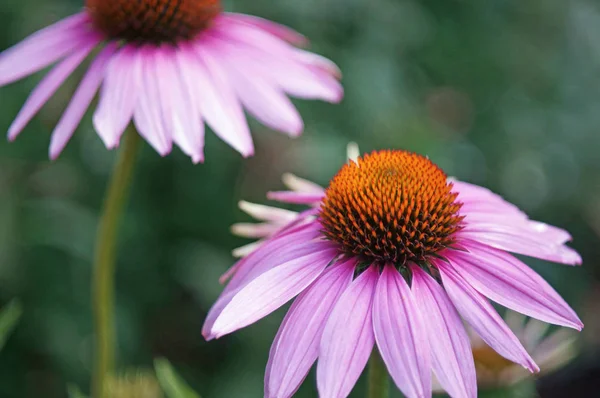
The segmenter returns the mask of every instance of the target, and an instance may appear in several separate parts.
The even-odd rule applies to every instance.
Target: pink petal
[[[324,194],[325,191],[323,187],[313,182],[299,177],[293,174],[289,173],[285,173],[282,177],[283,182],[290,190],[298,192]]]
[[[301,255],[313,252],[326,247],[334,247],[327,242],[312,240],[320,235],[319,226],[315,223],[299,227],[300,228],[290,233],[275,237],[265,243],[260,249],[241,261],[237,271],[227,286],[225,290],[229,290],[236,289],[247,283],[264,272],[283,263]]]
[[[319,202],[325,197],[325,193],[307,193],[303,192],[283,191],[277,192],[268,192],[267,197],[268,199],[277,201],[285,203],[311,205]]]
[[[84,47],[91,42],[99,42],[99,35],[90,31],[84,26],[89,20],[87,13],[83,12],[62,20],[35,33],[16,45],[0,54],[0,86],[13,82],[40,70],[62,58],[72,52]]]
[[[415,266],[413,270],[412,290],[416,301],[419,305],[427,332],[431,349],[433,370],[444,389],[453,397],[470,397],[475,398],[477,394],[477,385],[473,357],[469,339],[459,315],[444,290],[434,279],[419,268]]]
[[[530,235],[540,242],[552,245],[561,245],[571,240],[571,236],[567,231],[547,224],[512,215],[508,215],[500,212],[492,213],[478,212],[480,213],[462,213],[466,215],[465,222],[466,226],[465,230],[470,231],[472,230],[499,233],[511,234],[517,237]]]
[[[141,66],[141,80],[140,91],[134,113],[134,121],[139,133],[161,156],[165,156],[172,151],[172,137],[170,132],[166,128],[166,124],[162,116],[161,99],[164,94],[160,91],[159,80],[163,78],[156,70],[157,48],[153,46],[147,46],[139,49],[136,55]]]
[[[197,55],[195,70],[196,89],[203,94],[198,97],[200,110],[207,123],[220,138],[239,152],[245,157],[253,156],[254,148],[249,128],[244,115],[241,105],[227,76],[223,70],[223,66],[219,64],[207,46],[203,45],[195,48]]]
[[[108,149],[116,148],[119,144],[122,134],[132,118],[138,97],[141,83],[141,70],[140,59],[136,54],[137,49],[132,46],[125,46],[114,56],[107,70],[99,99],[99,103],[93,118],[95,128]]]
[[[342,76],[342,72],[336,64],[330,60],[322,56],[305,50],[296,49],[294,50],[295,58],[303,64],[307,65],[311,70],[323,72],[328,75],[340,79]]]
[[[264,242],[264,246],[268,248],[268,251],[263,249],[239,261],[230,268],[225,274],[220,277],[220,282],[223,283],[229,279],[232,279],[226,289],[237,288],[242,281],[248,280],[247,275],[252,274],[255,268],[260,268],[262,273],[265,266],[258,266],[265,263],[263,260],[268,256],[277,253],[280,255],[286,250],[293,250],[295,245],[309,242],[319,236],[318,228],[318,224],[313,222],[297,226],[289,231],[283,229]]]
[[[444,254],[452,263],[457,272],[464,278],[467,283],[484,295],[504,306],[527,315],[549,323],[570,327],[580,330],[583,325],[575,313],[550,285],[526,265],[508,253],[487,246],[476,242],[464,241],[463,243],[469,251],[468,253],[459,251],[445,252]]]
[[[88,45],[81,48],[57,65],[52,70],[36,87],[32,92],[18,115],[9,128],[8,139],[12,141],[16,138],[33,117],[57,90],[62,84],[81,63],[98,43],[91,41]]]
[[[267,126],[275,130],[283,132],[295,137],[300,135],[304,127],[303,121],[295,107],[282,91],[277,87],[254,71],[251,65],[238,63],[235,58],[225,51],[221,51],[219,55],[222,64],[225,65],[234,88],[243,105],[250,113]]]
[[[229,23],[239,23],[251,25],[272,35],[298,46],[303,46],[308,44],[306,37],[295,31],[283,25],[258,17],[244,14],[232,13],[223,13],[219,18]]]
[[[217,338],[251,324],[271,313],[301,292],[318,277],[337,254],[333,249],[327,249],[291,260],[262,274],[239,290],[231,299],[213,323],[211,335]]]
[[[240,201],[238,205],[240,209],[252,217],[262,221],[266,221],[279,224],[280,223],[287,223],[294,220],[298,217],[298,213],[288,210],[275,207],[262,205],[244,201]]]
[[[577,265],[582,263],[580,255],[574,250],[563,244],[557,244],[545,233],[538,233],[531,228],[520,228],[514,225],[488,224],[480,223],[467,227],[459,233],[461,237],[486,244],[495,248],[542,259],[572,265]]]
[[[374,345],[374,338],[372,322],[372,305],[374,293],[379,276],[377,266],[371,266],[358,277],[342,295],[332,311],[324,329],[320,345],[320,352],[317,367],[317,380],[319,396],[329,398],[342,398],[348,396],[366,365]]]
[[[339,102],[343,96],[343,89],[335,76],[325,71],[320,67],[315,67],[312,63],[304,64],[306,59],[298,55],[297,50],[286,43],[264,32],[249,26],[245,26],[238,24],[223,24],[219,26],[215,26],[214,37],[219,42],[214,44],[220,48],[227,48],[231,56],[235,58],[237,63],[251,67],[265,79],[275,83],[285,92],[298,98],[313,99],[319,99],[331,102]]]
[[[196,118],[194,129],[196,135],[194,141],[200,155],[200,161],[204,161],[205,129],[204,122],[202,118],[200,106],[200,97],[204,94],[197,90],[196,69],[197,63],[192,49],[180,43],[180,51],[176,52],[177,63],[179,68],[179,72],[181,80],[182,88],[190,104],[195,108],[191,114]]]
[[[391,265],[386,265],[378,283],[374,298],[373,311],[373,326],[376,342],[382,357],[391,375],[399,389],[409,398],[431,396],[431,362],[427,335],[421,319],[420,310],[415,301],[408,285],[398,270]]]
[[[50,158],[55,160],[62,151],[71,137],[94,97],[103,79],[105,70],[116,49],[116,44],[110,42],[98,55],[92,63],[73,96],[71,101],[58,123],[51,137],[50,150]]]
[[[456,272],[453,267],[439,260],[437,263],[446,291],[457,309],[462,316],[488,345],[501,355],[508,359],[521,365],[532,372],[538,372],[539,368],[513,333],[489,302],[463,279]]]
[[[156,76],[158,80],[158,86],[161,94],[160,101],[163,122],[165,123],[167,131],[173,138],[182,151],[191,157],[194,164],[203,161],[204,133],[200,118],[198,105],[195,101],[196,97],[190,95],[190,91],[182,77],[176,61],[176,50],[169,45],[165,45],[157,52],[156,61]]]
[[[294,301],[284,320],[272,345],[267,366],[265,381],[266,397],[275,398],[286,398],[292,396],[305,378],[312,365],[317,359],[321,338],[325,324],[336,302],[351,282],[356,264],[354,259],[333,265]]]
[[[270,223],[262,223],[258,224],[250,223],[237,223],[231,226],[231,230],[234,235],[240,236],[248,238],[261,238],[270,236],[279,230],[281,226]]]

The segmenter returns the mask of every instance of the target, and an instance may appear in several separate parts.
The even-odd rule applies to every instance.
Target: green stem
[[[136,154],[141,140],[136,131],[132,130],[126,132],[118,158],[108,187],[98,228],[94,258],[92,288],[92,298],[95,327],[94,356],[95,365],[92,383],[92,398],[105,398],[105,387],[107,378],[113,370],[115,345],[114,308],[114,290],[115,252],[119,222],[127,199],[135,162]]]
[[[368,380],[368,398],[387,398],[389,395],[389,379],[387,369],[376,347],[374,348],[369,361]]]

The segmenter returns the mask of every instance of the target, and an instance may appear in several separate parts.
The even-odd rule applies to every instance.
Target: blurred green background
[[[573,245],[584,257],[584,267],[573,268],[527,259],[577,310],[586,326],[579,342],[582,354],[565,369],[538,382],[542,396],[556,396],[567,385],[576,394],[600,383],[600,317],[600,4],[594,0],[241,0],[224,2],[226,9],[258,15],[289,25],[311,38],[311,49],[332,59],[343,69],[346,95],[341,105],[296,101],[307,125],[303,137],[293,141],[251,121],[257,156],[246,160],[208,133],[205,164],[195,166],[178,150],[162,159],[146,144],[139,159],[132,194],[120,235],[117,281],[119,360],[121,367],[151,368],[153,358],[164,355],[204,398],[262,397],[264,369],[270,345],[285,310],[231,336],[207,344],[199,333],[204,317],[221,290],[216,278],[234,262],[229,251],[247,241],[230,236],[229,224],[249,219],[236,208],[241,198],[266,204],[265,191],[283,188],[279,176],[288,171],[325,185],[345,160],[345,143],[356,140],[363,152],[379,148],[404,148],[428,155],[452,176],[494,189],[536,218],[568,229],[574,237]],[[81,70],[57,94],[14,143],[0,142],[0,302],[19,296],[25,309],[22,320],[0,354],[0,398],[66,397],[66,383],[75,383],[88,392],[91,360],[90,265],[96,222],[115,153],[106,151],[93,130],[89,113],[58,161],[47,161],[48,138],[78,81]],[[0,10],[0,49],[5,49],[37,30],[81,9],[82,0],[3,0]],[[0,131],[5,131],[39,78],[41,73],[0,90]],[[309,375],[297,397],[316,397],[314,374]],[[352,396],[364,396],[364,386],[361,381]]]

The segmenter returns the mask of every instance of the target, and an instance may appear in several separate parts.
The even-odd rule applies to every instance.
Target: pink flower
[[[274,232],[255,250],[235,264],[227,275],[230,281],[210,312],[202,330],[206,339],[218,338],[255,322],[297,296],[286,316],[271,347],[265,378],[265,397],[291,397],[317,359],[317,382],[320,397],[347,397],[376,345],[396,385],[407,397],[427,397],[432,395],[432,369],[444,389],[453,397],[477,397],[477,385],[473,354],[463,320],[498,354],[532,372],[540,371],[538,366],[487,299],[545,322],[581,330],[583,325],[573,310],[542,278],[509,252],[571,265],[581,264],[581,256],[564,244],[572,238],[562,229],[531,220],[516,207],[485,188],[447,179],[443,171],[425,157],[405,151],[380,151],[358,158],[341,168],[327,189],[310,193],[289,191],[269,194],[271,198],[284,202],[314,206]]]
[[[8,137],[12,142],[61,85],[94,50],[100,47],[50,138],[50,158],[55,159],[63,150],[96,94],[100,90],[99,101],[93,117],[94,126],[108,149],[118,147],[122,133],[132,119],[140,134],[163,156],[171,152],[173,141],[196,163],[204,160],[204,121],[221,138],[244,156],[252,156],[254,149],[243,108],[267,126],[296,137],[303,131],[303,121],[286,94],[300,98],[340,102],[344,92],[338,81],[340,73],[332,61],[293,46],[307,43],[303,36],[285,27],[257,17],[221,12],[220,0],[86,0],[85,10],[36,33],[0,55],[0,85],[5,85],[30,75],[52,64],[56,64],[30,95],[23,108],[9,129]]]

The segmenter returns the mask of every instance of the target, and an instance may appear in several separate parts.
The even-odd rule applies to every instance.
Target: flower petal
[[[290,233],[275,237],[268,241],[258,250],[246,258],[240,261],[240,265],[225,290],[231,290],[236,289],[247,283],[264,272],[296,257],[316,251],[326,246],[331,247],[329,242],[312,241],[320,234],[317,223],[304,225]]]
[[[277,131],[283,132],[293,137],[297,137],[302,133],[304,126],[302,118],[292,103],[281,90],[259,74],[254,71],[251,65],[240,63],[233,57],[224,50],[223,54],[219,54],[222,64],[226,66],[233,86],[244,107],[258,120],[267,126]]]
[[[439,260],[437,263],[445,289],[457,309],[462,316],[488,345],[501,355],[508,359],[521,365],[532,372],[539,372],[539,368],[511,330],[488,301],[462,278],[457,273],[452,266]]]
[[[135,53],[137,49],[132,46],[125,46],[115,55],[107,69],[103,85],[101,89],[98,106],[94,114],[93,123],[99,135],[108,149],[116,148],[125,129],[132,119],[141,84],[141,72],[139,58]]]
[[[319,396],[330,398],[343,398],[348,396],[366,365],[374,345],[374,338],[372,322],[372,308],[373,296],[379,276],[377,266],[371,266],[358,277],[342,295],[332,311],[324,329],[320,345],[320,352],[317,367],[317,380]]]
[[[62,20],[33,34],[18,44],[0,54],[0,86],[13,82],[36,72],[57,61],[72,52],[87,46],[91,42],[98,42],[100,38],[98,34],[89,31],[84,25],[89,21],[89,16],[85,11]]]
[[[67,108],[56,126],[51,138],[50,149],[50,159],[56,159],[72,136],[77,126],[81,120],[99,88],[109,61],[113,55],[116,47],[115,43],[109,43],[98,55],[92,63],[73,96]]]
[[[234,13],[223,13],[220,17],[220,19],[225,20],[229,23],[239,23],[251,25],[283,40],[295,45],[302,46],[307,45],[308,41],[305,36],[283,25],[258,17],[244,14]]]
[[[172,148],[172,136],[166,129],[165,123],[162,117],[161,98],[163,94],[160,90],[158,81],[163,77],[157,75],[156,66],[156,47],[148,45],[144,47],[139,48],[136,54],[140,63],[141,80],[140,91],[134,112],[134,121],[139,133],[161,156],[165,156],[171,152]]]
[[[283,182],[290,190],[298,192],[324,194],[324,188],[317,184],[313,182],[299,177],[291,173],[284,173],[282,177]]]
[[[413,270],[412,288],[416,302],[419,303],[425,327],[428,333],[432,356],[433,369],[439,381],[446,391],[453,397],[466,397],[475,398],[477,394],[477,385],[473,357],[469,339],[459,315],[444,290],[434,279],[419,268],[415,266]]]
[[[165,45],[157,51],[156,64],[156,75],[160,92],[160,104],[162,112],[162,118],[168,132],[184,153],[191,157],[194,163],[198,163],[204,160],[203,148],[204,144],[204,131],[200,119],[200,115],[195,95],[192,97],[186,83],[182,80],[183,76],[176,62],[176,50],[169,45]]]
[[[211,330],[211,335],[217,338],[251,324],[271,313],[301,292],[317,278],[338,253],[334,250],[329,248],[324,250],[293,259],[262,274],[236,292],[217,318]]]
[[[238,205],[240,209],[252,217],[259,220],[275,223],[287,223],[292,221],[299,215],[296,212],[276,207],[262,205],[244,201],[240,201]]]
[[[55,66],[41,82],[36,87],[32,92],[14,121],[11,125],[8,132],[8,139],[12,141],[16,138],[33,117],[88,55],[98,42],[91,42],[84,46]]]
[[[431,362],[428,341],[418,308],[408,285],[400,273],[391,265],[386,265],[379,279],[374,297],[373,312],[373,325],[376,342],[382,357],[391,375],[399,389],[409,398],[431,396]]]
[[[325,193],[311,193],[288,191],[280,191],[276,192],[268,192],[267,197],[268,199],[277,201],[285,203],[310,205],[318,203],[325,197]]]
[[[275,83],[285,92],[295,97],[307,99],[319,99],[330,102],[339,102],[343,96],[343,89],[339,83],[336,76],[323,69],[322,65],[315,65],[314,60],[298,55],[298,50],[281,40],[265,32],[250,26],[246,26],[239,24],[222,24],[215,26],[214,37],[219,48],[225,48],[242,64],[251,67],[265,79]]]
[[[467,283],[484,295],[502,305],[527,315],[549,323],[570,327],[580,330],[584,326],[575,313],[550,285],[534,271],[513,256],[500,250],[472,241],[464,241],[462,242],[469,252],[451,251],[447,256],[451,261],[456,271],[464,278]]]
[[[196,89],[203,94],[198,97],[201,114],[216,135],[239,152],[245,157],[253,156],[254,148],[249,128],[239,101],[236,96],[232,86],[221,66],[212,54],[215,50],[204,44],[195,48],[196,56],[195,69]]]
[[[333,265],[327,270],[306,290],[294,301],[284,320],[272,345],[265,377],[266,398],[287,398],[293,395],[304,379],[318,355],[322,333],[330,313],[339,298],[351,282],[356,264],[355,260],[351,260]]]
[[[544,233],[538,233],[532,228],[520,228],[513,226],[503,226],[499,224],[477,224],[460,231],[459,236],[468,239],[480,242],[495,248],[550,261],[571,265],[577,265],[581,264],[582,260],[579,254],[571,248],[563,244],[557,244],[549,239],[548,235]]]

